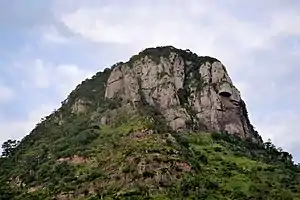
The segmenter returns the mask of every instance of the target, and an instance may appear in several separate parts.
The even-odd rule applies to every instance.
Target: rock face
[[[238,90],[233,84],[223,64],[216,59],[208,57],[200,57],[190,52],[177,49],[173,47],[159,47],[145,50],[138,55],[131,58],[129,62],[120,64],[112,70],[106,85],[105,97],[109,99],[117,97],[121,98],[125,102],[132,102],[133,104],[143,101],[157,109],[162,114],[173,129],[178,131],[187,130],[199,130],[226,131],[233,134],[237,134],[243,138],[250,138],[255,141],[260,141],[261,139],[250,123],[247,114],[247,110]]]

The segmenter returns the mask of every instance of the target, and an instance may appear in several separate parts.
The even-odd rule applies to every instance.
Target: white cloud
[[[75,65],[58,65],[55,71],[56,75],[57,75],[55,79],[59,84],[58,84],[60,87],[60,93],[64,96],[65,96],[71,92],[77,85],[87,78],[90,78],[95,73],[87,69],[81,68]]]
[[[42,118],[50,114],[59,105],[52,104],[48,102],[47,104],[42,104],[38,105],[35,109],[28,113],[28,114],[25,119],[15,120],[8,119],[4,116],[0,116],[0,130],[4,131],[0,134],[0,142],[2,145],[2,143],[10,138],[13,139],[21,140],[24,136],[24,135],[29,134],[31,130],[35,127],[36,124],[40,122]]]
[[[49,26],[45,26],[47,27],[42,28],[41,32],[42,36],[42,39],[45,41],[60,44],[64,44],[72,42],[71,39],[63,35],[59,32],[55,26],[51,25]]]
[[[299,130],[298,123],[299,125],[300,118],[299,114],[296,112],[290,111],[286,111],[288,112],[280,112],[274,113],[271,115],[264,116],[264,118],[258,120],[254,120],[255,124],[257,124],[258,128],[258,130],[261,134],[263,136],[264,140],[271,139],[271,141],[286,150],[290,152],[293,152],[293,150],[298,149],[300,143]],[[298,156],[297,159],[298,163],[299,162],[299,158]],[[299,157],[299,152],[295,152],[293,153],[298,153]]]
[[[280,12],[273,13],[272,18],[272,23],[271,25],[273,29],[277,31],[277,33],[287,34],[292,35],[300,35],[300,27],[295,24],[300,24],[300,19],[299,10],[295,9],[297,10],[284,10]]]
[[[3,85],[0,84],[0,105],[3,104],[4,104],[10,101],[15,97],[15,93],[14,93],[13,89],[7,86]]]
[[[52,63],[47,63],[40,59],[33,60],[33,65],[30,70],[27,66],[23,66],[22,69],[24,73],[27,77],[25,79],[24,83],[25,87],[30,88],[46,89],[55,90],[61,97],[65,96],[69,93],[83,80],[92,76],[93,72],[87,69],[82,68],[76,65],[70,64],[61,64],[55,65]]]
[[[62,15],[60,20],[73,32],[80,35],[85,38],[97,42],[109,42],[123,44],[129,44],[132,46],[137,46],[137,49],[148,46],[152,46],[173,44],[180,47],[187,48],[192,48],[200,53],[209,54],[221,54],[227,51],[232,52],[238,51],[234,48],[271,48],[272,42],[281,33],[299,33],[295,27],[298,20],[291,21],[290,19],[295,19],[300,17],[295,13],[284,12],[272,15],[270,25],[262,25],[256,22],[244,21],[230,14],[230,12],[214,3],[206,1],[199,2],[193,1],[185,1],[184,6],[176,1],[172,4],[163,1],[160,6],[153,4],[137,4],[124,7],[113,5],[109,6],[91,8],[87,7],[80,8],[73,12]]]
[[[23,62],[11,67],[12,75],[22,74],[21,79],[16,78],[22,86],[22,94],[26,93],[26,101],[22,101],[22,107],[29,106],[32,110],[28,112],[26,116],[20,116],[17,118],[6,117],[4,113],[0,113],[0,130],[4,130],[0,135],[0,142],[3,142],[9,138],[20,139],[30,132],[41,119],[49,114],[60,106],[60,102],[84,79],[91,76],[91,71],[81,68],[76,65],[61,64],[55,65],[52,63],[48,63],[40,59],[37,59],[31,62]],[[0,104],[7,102],[15,95],[11,89],[0,84]],[[46,98],[40,100],[37,94],[41,91],[46,94]],[[17,106],[20,106],[17,101],[13,103]]]
[[[32,68],[29,72],[32,77],[33,84],[37,87],[40,88],[46,88],[50,87],[51,82],[50,79],[52,76],[52,75],[49,70],[49,67],[46,67],[43,62],[39,59],[36,59],[34,62],[33,70]]]
[[[41,59],[37,59],[28,63],[23,63],[12,68],[14,75],[16,70],[23,75],[21,82],[23,93],[27,90],[26,101],[22,102],[24,107],[29,105],[32,109],[27,115],[18,119],[7,117],[2,113],[0,113],[0,130],[4,130],[6,131],[0,134],[0,143],[10,138],[21,140],[24,135],[28,134],[43,117],[47,116],[60,106],[60,102],[84,79],[90,77],[93,73],[86,69],[81,68],[76,65],[60,64],[62,65],[55,65],[51,63],[47,63]],[[0,104],[9,101],[15,94],[7,87],[0,85]],[[40,100],[36,97],[37,89],[47,94],[45,99]],[[29,67],[31,63],[34,64],[30,67]],[[56,94],[53,96],[50,94]]]

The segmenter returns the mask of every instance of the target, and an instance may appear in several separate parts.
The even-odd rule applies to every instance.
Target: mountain
[[[0,199],[56,199],[60,200],[71,199],[223,199],[300,199],[300,168],[293,163],[291,154],[275,147],[270,141],[264,143],[259,134],[254,129],[248,117],[246,106],[237,89],[233,84],[223,64],[215,58],[199,56],[188,50],[182,50],[169,46],[149,48],[132,57],[126,63],[120,62],[88,79],[79,84],[62,103],[61,107],[43,119],[20,143],[10,140],[3,144],[4,153],[0,161]]]
[[[194,130],[227,131],[231,133],[240,135],[243,138],[249,138],[259,142],[262,140],[254,130],[248,118],[245,104],[240,96],[240,92],[236,89],[221,62],[216,59],[208,57],[200,57],[188,51],[179,50],[172,47],[157,48],[147,49],[138,55],[131,58],[129,62],[120,64],[112,70],[107,82],[105,97],[111,99],[116,98],[120,99],[124,102],[137,103],[142,102],[155,108],[166,120],[173,130]]]

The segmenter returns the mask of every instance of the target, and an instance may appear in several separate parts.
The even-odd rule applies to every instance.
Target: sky
[[[191,50],[199,55],[216,57],[225,65],[230,76],[246,102],[251,122],[266,142],[269,138],[276,145],[291,153],[296,161],[300,162],[300,133],[297,126],[300,121],[300,73],[296,70],[300,70],[300,0],[254,0],[250,1],[230,0],[154,0],[143,1],[137,0],[63,0],[27,0],[0,1],[0,144],[11,138],[20,140],[31,131],[42,118],[59,108],[60,104],[75,87],[83,80],[119,61],[127,61],[129,57],[148,47],[171,45],[178,48]]]

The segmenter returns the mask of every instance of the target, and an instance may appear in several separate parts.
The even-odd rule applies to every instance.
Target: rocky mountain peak
[[[269,141],[264,143],[249,121],[245,104],[222,63],[215,58],[199,56],[188,50],[182,50],[171,47],[160,47],[146,49],[126,62],[121,62],[96,74],[90,79],[85,80],[72,91],[60,108],[42,120],[20,143],[10,140],[3,145],[4,153],[0,159],[0,199],[18,200],[38,199],[173,199],[298,199],[300,192],[299,165],[295,165],[290,154],[275,146]]]
[[[202,57],[195,54],[188,50],[182,50],[169,46],[164,47],[149,48],[132,57],[127,63],[120,63],[113,68],[107,80],[105,92],[105,98],[110,99],[118,98],[127,103],[129,102],[135,105],[140,102],[146,103],[156,109],[166,120],[175,131],[194,130],[225,131],[233,134],[237,134],[244,139],[249,138],[255,141],[261,141],[261,139],[251,124],[247,115],[246,107],[237,88],[233,85],[232,81],[227,72],[225,67],[219,60],[209,57]]]

